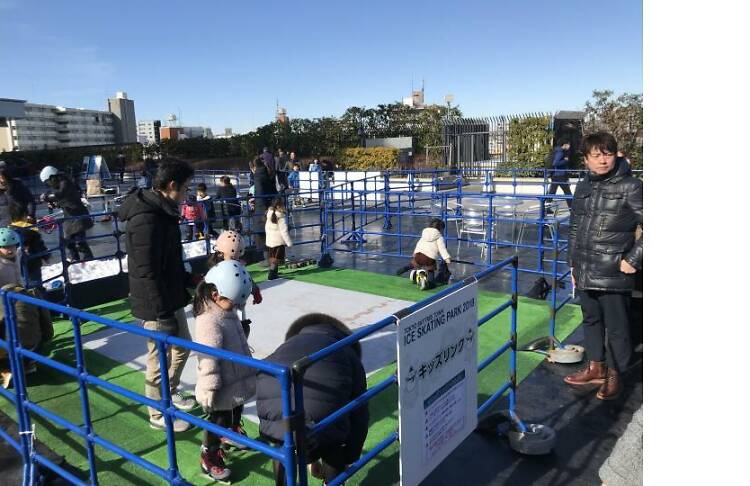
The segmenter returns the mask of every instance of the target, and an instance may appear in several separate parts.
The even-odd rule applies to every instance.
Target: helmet
[[[244,254],[245,248],[245,244],[241,235],[234,231],[228,230],[230,231],[223,231],[217,239],[215,246],[216,250],[222,253],[225,259],[232,259],[237,260]]]
[[[20,244],[20,240],[17,233],[11,229],[6,227],[7,228],[0,228],[0,247],[16,246]]]
[[[214,284],[217,288],[218,293],[223,297],[230,299],[236,305],[243,306],[246,300],[251,294],[253,283],[252,279],[239,261],[231,260],[225,260],[210,269],[204,278],[205,282]]]
[[[40,174],[40,180],[44,183],[46,183],[49,178],[59,173],[58,169],[52,166],[47,166],[42,169],[42,170]]]

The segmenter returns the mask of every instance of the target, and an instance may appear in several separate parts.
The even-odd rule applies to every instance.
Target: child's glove
[[[260,289],[257,285],[254,284],[252,290],[253,300],[253,304],[260,304],[262,301],[262,295]]]
[[[241,323],[244,335],[245,335],[246,339],[249,337],[250,328],[250,324],[253,322],[249,319],[243,319],[245,320],[241,320]]]

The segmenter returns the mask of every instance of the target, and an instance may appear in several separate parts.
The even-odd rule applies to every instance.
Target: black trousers
[[[587,356],[592,361],[606,361],[608,366],[623,372],[628,366],[631,358],[632,350],[630,335],[630,321],[629,317],[631,301],[630,292],[613,292],[582,290],[577,290],[583,314],[584,340]]]
[[[563,193],[569,196],[573,196],[570,187],[569,180],[567,176],[552,176],[551,179],[552,183],[550,184],[549,189],[547,194],[552,195],[556,194],[558,187],[562,189]],[[572,207],[572,199],[565,199],[566,202],[569,208]]]
[[[242,417],[243,405],[240,405],[231,410],[221,411],[216,411],[209,413],[208,421],[225,428],[229,428],[240,425],[240,422]],[[204,434],[203,445],[210,450],[217,450],[220,446],[220,436],[206,430],[204,430]]]

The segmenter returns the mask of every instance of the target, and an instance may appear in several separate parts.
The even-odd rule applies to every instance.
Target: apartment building
[[[152,144],[160,142],[160,136],[161,120],[142,120],[138,122],[137,129],[137,134],[138,142],[144,144]]]
[[[57,148],[135,142],[136,138],[134,106],[132,100],[128,100],[126,93],[118,92],[116,98],[108,100],[110,111],[104,111],[30,103],[24,100],[0,98],[0,151],[53,149]]]

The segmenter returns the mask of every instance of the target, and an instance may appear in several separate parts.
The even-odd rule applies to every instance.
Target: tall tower
[[[108,109],[114,116],[114,123],[115,143],[122,144],[137,143],[137,133],[136,120],[133,100],[129,100],[126,93],[122,91],[118,91],[115,98],[108,99]]]
[[[286,124],[289,120],[286,109],[283,107],[277,106],[276,121],[282,124]]]

